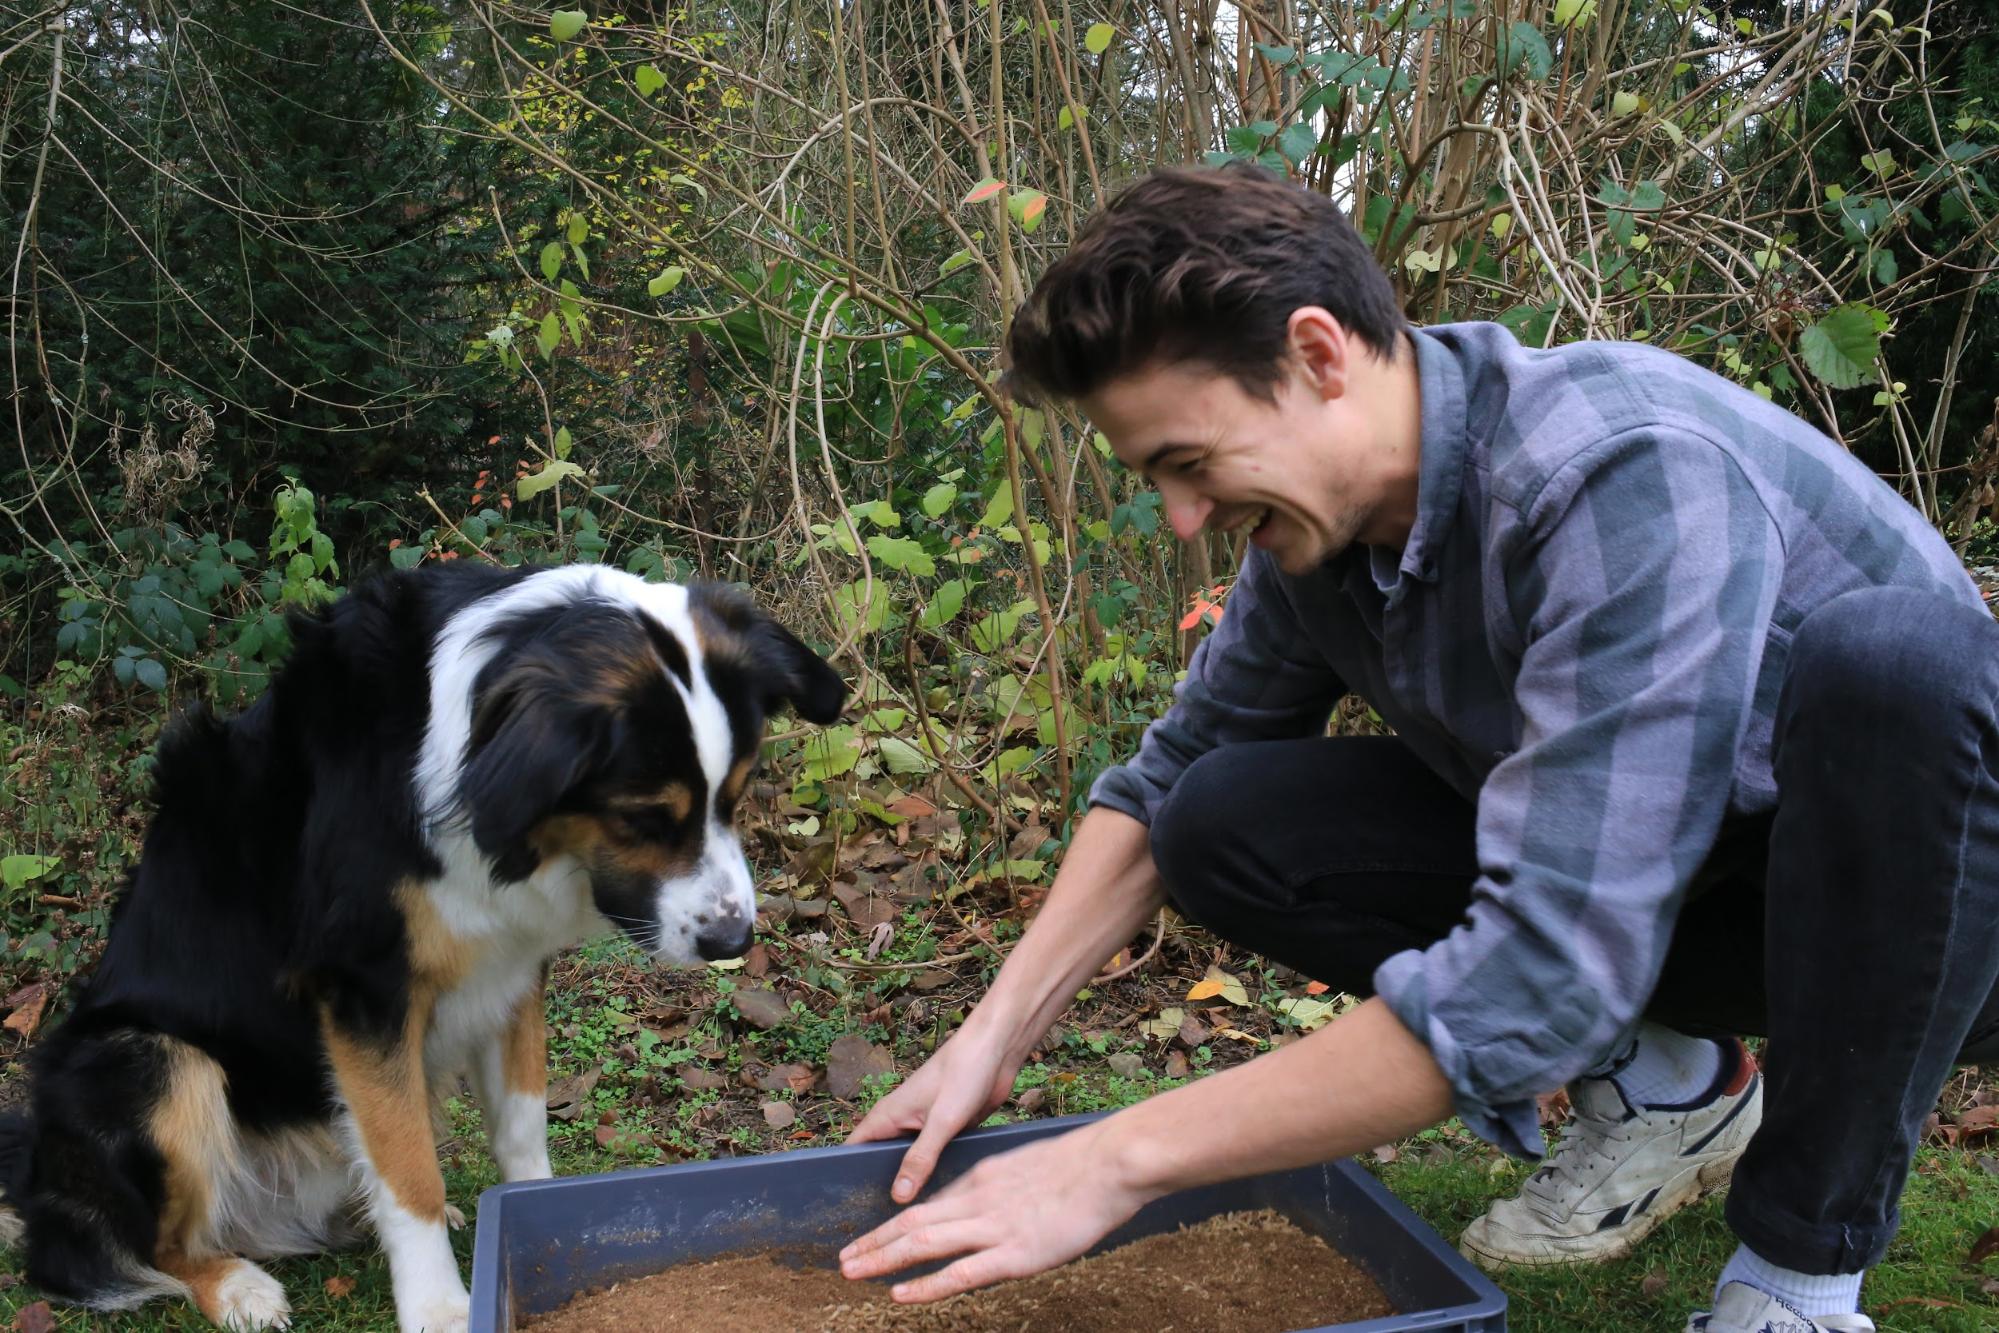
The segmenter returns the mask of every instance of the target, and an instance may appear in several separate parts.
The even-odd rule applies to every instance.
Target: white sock
[[[1720,1077],[1726,1052],[1724,1044],[1709,1038],[1690,1036],[1650,1022],[1641,1024],[1635,1037],[1635,1048],[1628,1060],[1609,1074],[1631,1106],[1649,1108],[1687,1106],[1702,1103]]]
[[[1814,1275],[1787,1269],[1764,1260],[1745,1245],[1740,1245],[1727,1263],[1717,1284],[1717,1296],[1721,1287],[1730,1282],[1742,1282],[1795,1306],[1801,1313],[1814,1318],[1822,1315],[1851,1314],[1858,1310],[1864,1273],[1841,1275]]]

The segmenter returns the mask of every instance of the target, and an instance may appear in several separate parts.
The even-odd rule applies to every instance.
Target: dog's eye
[[[669,841],[675,836],[680,822],[664,807],[628,809],[612,816],[611,821],[614,831],[620,836],[632,841],[653,842]]]

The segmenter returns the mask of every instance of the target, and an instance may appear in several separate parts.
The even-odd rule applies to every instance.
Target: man
[[[1742,1243],[1690,1331],[1861,1330],[1860,1277],[1885,1251],[1921,1123],[1954,1062],[1999,1047],[1999,631],[1945,542],[1880,480],[1807,424],[1703,369],[1644,345],[1596,343],[1529,351],[1495,324],[1409,328],[1367,249],[1330,201],[1249,168],[1160,171],[1114,200],[1038,284],[1008,342],[1017,393],[1074,401],[1159,491],[1177,536],[1249,527],[1251,549],[1221,621],[1131,763],[1104,774],[1045,906],[959,1033],[856,1128],[855,1141],[916,1130],[893,1195],[912,1200],[946,1140],[1002,1104],[1026,1052],[1102,961],[1166,898],[1221,935],[1368,1000],[1306,1039],[982,1167],[847,1248],[849,1277],[959,1255],[939,1273],[899,1285],[898,1299],[923,1300],[1065,1262],[1160,1193],[1350,1154],[1456,1115],[1514,1154],[1540,1155],[1535,1095],[1567,1084],[1576,1115],[1542,1169],[1466,1231],[1462,1247],[1489,1266],[1609,1259],[1734,1171],[1727,1216]],[[1329,709],[1353,690],[1394,726],[1394,738],[1326,738]],[[1771,1038],[1761,1076],[1736,1033]]]

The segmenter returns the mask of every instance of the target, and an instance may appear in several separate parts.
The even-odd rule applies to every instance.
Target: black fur
[[[152,1259],[164,1187],[164,1166],[144,1127],[163,1089],[163,1036],[196,1047],[222,1066],[231,1112],[247,1132],[324,1124],[336,1111],[320,1024],[322,1008],[343,1031],[397,1041],[411,1001],[407,933],[396,887],[443,873],[421,832],[427,817],[463,817],[504,881],[525,877],[537,863],[531,831],[556,812],[599,809],[608,794],[701,780],[679,694],[657,669],[607,707],[600,664],[641,651],[685,680],[690,666],[672,634],[620,604],[583,600],[498,625],[499,647],[476,687],[458,811],[421,811],[412,778],[429,719],[430,648],[452,617],[525,577],[527,572],[449,566],[379,577],[319,613],[295,618],[293,654],[255,706],[226,721],[197,706],[170,724],[157,749],[155,814],[138,867],[114,910],[108,947],[65,1018],[31,1054],[31,1108],[0,1118],[0,1207],[16,1208],[27,1226],[28,1278],[55,1296],[101,1304]],[[837,713],[843,686],[826,665],[741,599],[726,600],[731,629],[756,646],[750,664],[724,663],[732,722],[742,713],[738,744],[754,751],[765,708],[788,701],[819,721]],[[619,882],[593,883],[601,910],[630,909]],[[672,842],[676,830],[633,826],[633,841]]]

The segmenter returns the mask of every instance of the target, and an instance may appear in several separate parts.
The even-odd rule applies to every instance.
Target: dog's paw
[[[457,1206],[447,1202],[444,1206],[444,1218],[448,1227],[452,1230],[462,1230],[467,1224],[466,1216]]]
[[[450,1297],[440,1297],[429,1301],[400,1319],[401,1333],[468,1333],[469,1321],[469,1298],[461,1294]]]
[[[216,1287],[215,1302],[215,1322],[232,1333],[256,1333],[260,1330],[290,1328],[290,1307],[282,1285],[268,1273],[249,1261],[238,1261]]]

